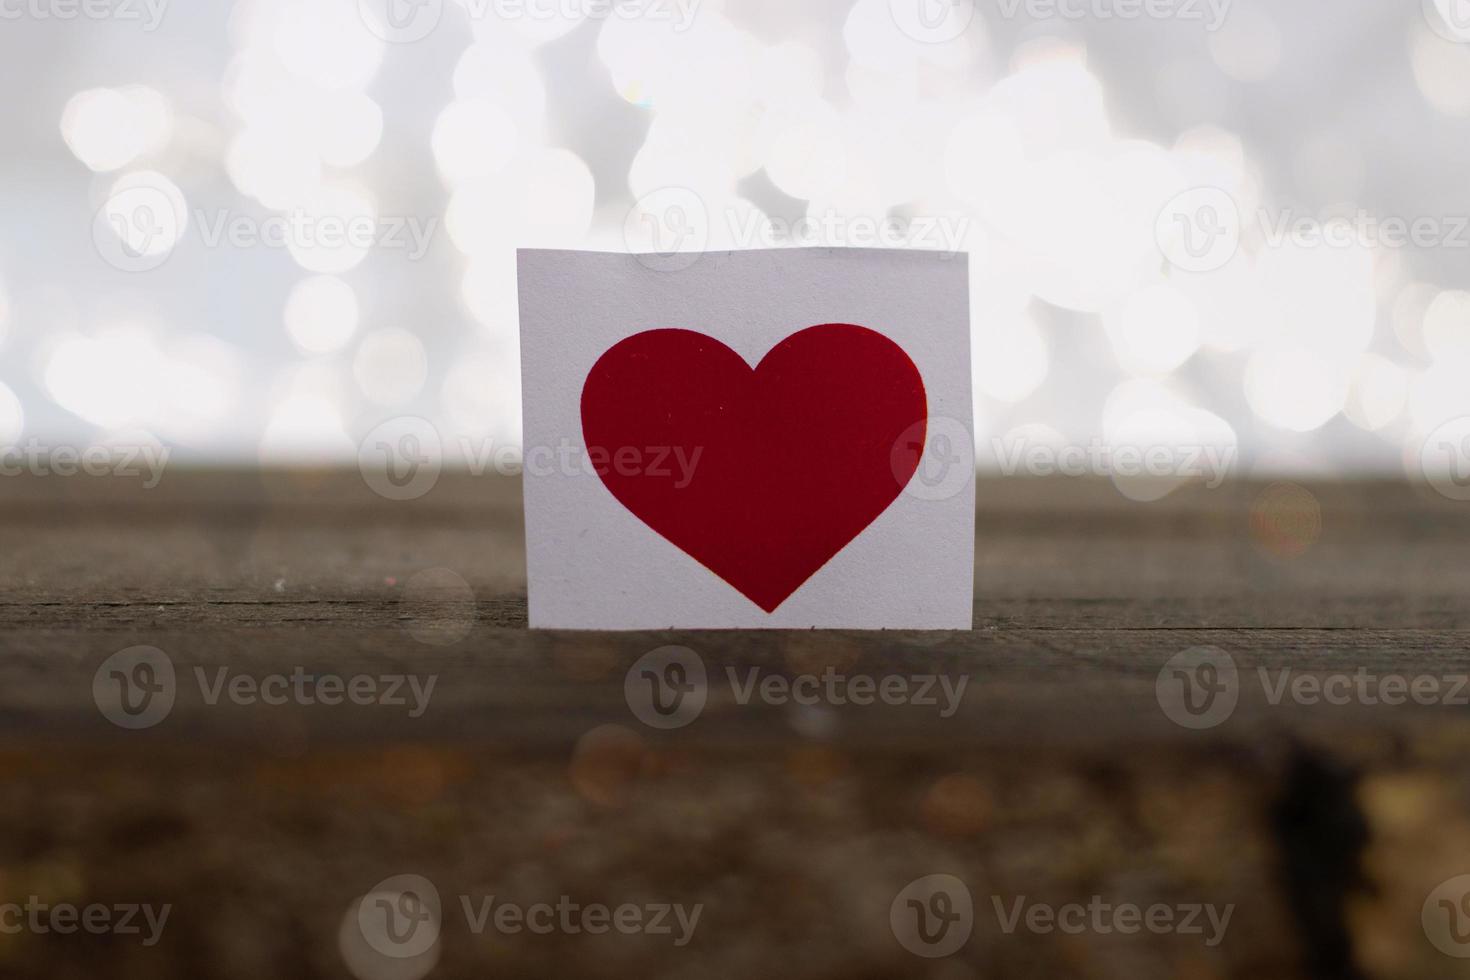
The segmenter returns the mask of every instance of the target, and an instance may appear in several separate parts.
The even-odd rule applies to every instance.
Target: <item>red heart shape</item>
[[[927,429],[927,398],[919,371],[903,348],[876,331],[850,324],[826,324],[795,332],[773,347],[754,369],[728,346],[706,335],[683,329],[651,330],[624,339],[601,356],[586,378],[581,403],[583,434],[591,463],[613,496],[640,520],[770,613],[889,507],[916,471]]]

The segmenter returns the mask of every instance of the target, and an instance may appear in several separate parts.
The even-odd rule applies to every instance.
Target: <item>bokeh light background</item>
[[[566,0],[390,0],[414,19],[409,35],[378,18],[387,0],[172,0],[153,30],[141,0],[102,18],[61,19],[66,0],[7,0],[0,38],[3,223],[0,227],[0,441],[74,445],[151,440],[173,447],[173,463],[353,462],[363,436],[395,415],[430,418],[451,461],[463,445],[519,442],[515,247],[638,248],[645,234],[685,233],[692,206],[704,214],[681,246],[757,247],[748,230],[809,215],[839,229],[891,217],[955,233],[971,267],[978,462],[993,468],[995,439],[1239,447],[1238,473],[1417,474],[1426,435],[1470,410],[1470,233],[1455,220],[1470,213],[1470,33],[1455,0],[1230,3],[1176,0],[1172,16],[1114,16],[1129,0],[1072,0],[1053,16],[1038,2],[899,0]],[[1223,190],[1241,212],[1240,245],[1220,268],[1191,272],[1170,263],[1159,243],[1159,218],[1176,194],[1201,187]],[[1445,241],[1399,247],[1369,240],[1334,246],[1272,239],[1274,218],[1354,216],[1438,221]],[[228,223],[334,216],[374,221],[386,244],[232,241]],[[127,203],[137,187],[167,194],[180,221],[155,220],[121,263],[108,250],[141,225]]]

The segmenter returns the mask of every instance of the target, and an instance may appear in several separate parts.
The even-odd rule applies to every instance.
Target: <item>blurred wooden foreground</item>
[[[1451,977],[1465,964],[1438,949],[1465,931],[1439,884],[1470,871],[1470,711],[1454,704],[1272,703],[1269,683],[1284,676],[1436,677],[1449,687],[1470,670],[1470,508],[1395,483],[1190,487],[1154,504],[1131,503],[1104,481],[981,481],[978,513],[976,628],[972,633],[532,633],[525,628],[524,552],[516,481],[447,475],[421,500],[391,503],[372,494],[355,473],[171,473],[152,491],[126,480],[3,478],[0,488],[0,974],[44,977],[277,978],[438,976]],[[698,929],[682,947],[665,935],[474,933],[459,906],[492,894],[500,901],[702,905]],[[734,676],[965,677],[964,699],[949,717],[928,706],[740,704]],[[297,676],[435,677],[427,708],[209,698],[195,678]],[[1180,932],[1001,928],[1015,902],[1234,907],[1222,941]],[[384,957],[365,947],[354,910],[379,881],[403,873],[431,879],[444,902],[440,940],[426,959]],[[709,671],[708,705],[688,727],[660,732],[630,711],[623,682],[637,658],[668,643],[691,647]],[[153,727],[128,731],[107,720],[94,697],[94,678],[109,655],[138,644],[164,651],[178,677],[174,707]],[[950,956],[928,960],[903,947],[889,917],[904,886],[931,873],[963,880],[974,902],[973,934]],[[1171,721],[1158,692],[1171,657],[1201,645],[1224,652],[1238,669],[1237,706],[1213,728],[1191,729]],[[166,903],[173,909],[157,944],[133,935],[10,931],[2,903]]]

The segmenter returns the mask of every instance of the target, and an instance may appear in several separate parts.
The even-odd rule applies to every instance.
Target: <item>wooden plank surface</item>
[[[1470,509],[1400,483],[1236,484],[1136,504],[1102,481],[981,481],[977,527],[976,628],[969,633],[577,633],[528,631],[517,482],[447,475],[421,500],[385,502],[352,473],[171,473],[152,491],[128,481],[5,479],[0,491],[0,899],[172,905],[159,943],[113,934],[6,933],[0,907],[0,969],[18,975],[192,977],[407,977],[426,963],[367,952],[349,915],[381,879],[410,872],[433,880],[445,903],[431,976],[789,976],[1450,977],[1466,962],[1439,951],[1421,914],[1436,885],[1470,871],[1470,723],[1451,690],[1470,670]],[[702,905],[693,939],[677,948],[666,935],[475,934],[458,903],[494,894],[501,901]],[[260,704],[207,696],[221,669],[227,677],[434,677],[433,696],[420,716],[391,705]],[[757,677],[963,678],[964,696],[950,715],[927,705],[741,703],[739,681]],[[1221,942],[1182,932],[1002,928],[1015,903],[1234,908]],[[630,710],[624,680],[639,657],[670,643],[694,650],[710,678],[704,712],[678,731],[650,729]],[[889,914],[906,884],[933,873],[960,878],[974,901],[974,932],[950,957],[923,959],[898,941]],[[94,698],[94,678],[108,656],[139,644],[163,650],[176,674],[174,706],[156,726],[129,732],[107,721]],[[1199,646],[1220,650],[1237,669],[1235,709],[1214,728],[1176,725],[1161,702],[1160,674],[1176,655]],[[1441,703],[1273,703],[1274,684],[1300,677],[1437,678]]]

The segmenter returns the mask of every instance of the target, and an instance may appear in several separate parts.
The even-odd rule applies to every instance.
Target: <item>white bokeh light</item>
[[[24,428],[24,420],[25,416],[22,404],[17,395],[6,384],[0,383],[0,449],[13,445],[19,441]]]
[[[204,438],[233,410],[238,396],[239,353],[218,339],[201,335],[169,337],[157,328],[141,323],[121,323],[105,327],[90,335],[72,334],[53,344],[44,362],[43,383],[56,404],[85,420],[103,428],[145,427],[185,441]]]
[[[951,69],[961,69],[972,61],[974,53],[970,38],[963,33],[943,40],[921,40],[905,32],[905,21],[900,18],[900,11],[907,12],[907,7],[896,6],[891,0],[857,0],[848,13],[843,26],[843,42],[855,63],[884,73],[897,74],[916,70],[920,64]],[[965,9],[961,3],[950,5],[957,11]],[[920,21],[909,28],[929,26]],[[980,25],[978,17],[971,24]]]
[[[628,182],[632,194],[640,198],[666,187],[682,187],[711,198],[732,196],[737,178],[760,165],[750,146],[740,146],[741,140],[754,144],[753,132],[743,127],[748,120],[741,120],[734,126],[722,125],[718,118],[705,117],[689,121],[681,117],[660,115],[653,120],[646,137],[630,168]]]
[[[441,392],[442,404],[455,433],[467,437],[489,438],[500,444],[519,444],[521,431],[521,404],[519,376],[502,351],[471,354],[457,358],[445,377]]]
[[[541,45],[562,37],[574,30],[585,21],[593,5],[562,0],[517,0],[513,3],[488,6],[481,0],[452,0],[469,14],[471,27],[476,36],[499,40],[508,34],[529,45]]]
[[[767,147],[764,164],[767,173],[777,186],[793,197],[812,199],[838,186],[845,176],[846,150],[840,117],[835,109],[820,100],[813,99],[779,107],[765,116],[762,143]]]
[[[1124,456],[1115,456],[1111,478],[1121,495],[1140,502],[1152,502],[1193,481],[1223,479],[1235,465],[1238,440],[1233,428],[1221,417],[1192,404],[1169,386],[1149,379],[1123,382],[1111,391],[1102,411],[1103,438],[1114,453],[1131,452],[1137,457],[1124,466]]]
[[[116,170],[162,148],[169,139],[173,123],[171,110],[166,98],[156,90],[145,86],[128,86],[121,89],[102,88],[85,90],[72,97],[63,110],[60,124],[63,137],[75,156],[92,170],[102,172]]]
[[[1266,8],[1246,7],[1232,10],[1219,30],[1208,35],[1209,50],[1215,62],[1226,75],[1240,82],[1259,82],[1270,78],[1279,67],[1283,54],[1283,42],[1280,30]]]
[[[597,53],[611,74],[614,88],[627,102],[661,111],[717,113],[728,118],[738,115],[738,109],[749,98],[749,81],[758,49],[753,37],[737,28],[716,9],[706,8],[682,30],[675,31],[667,19],[648,16],[610,16],[605,18],[598,32]]]
[[[23,207],[78,206],[93,214],[95,284],[47,270],[15,243],[5,269],[17,306],[9,318],[0,294],[0,343],[25,377],[7,377],[32,428],[72,415],[101,432],[193,439],[225,457],[272,434],[340,447],[371,405],[419,403],[434,422],[485,432],[509,416],[517,338],[516,247],[586,247],[647,252],[819,244],[769,236],[783,222],[822,221],[841,221],[939,220],[969,255],[977,413],[999,432],[1023,423],[1087,432],[1105,392],[1150,393],[1138,416],[1176,443],[1212,399],[1265,459],[1287,446],[1292,460],[1372,466],[1470,407],[1470,282],[1457,272],[1455,249],[1293,241],[1289,219],[1363,210],[1379,219],[1456,216],[1447,126],[1470,116],[1470,48],[1464,0],[1418,0],[1378,20],[1345,8],[1340,28],[1376,33],[1384,59],[1351,62],[1352,49],[1279,4],[1235,4],[1219,25],[1138,23],[1125,44],[1119,23],[976,12],[963,29],[941,39],[912,14],[967,15],[973,4],[848,0],[833,7],[776,4],[447,0],[418,44],[385,42],[358,0],[234,0],[213,38],[188,37],[129,69],[90,41],[34,55],[85,60],[90,67],[49,88],[16,132],[15,162],[71,184],[59,195],[39,185]],[[1242,216],[1238,247],[1224,265],[1191,271],[1162,252],[1152,226],[1174,196],[1199,188],[1228,195]],[[459,256],[438,249],[423,263],[400,263],[381,237],[400,220],[442,223]],[[207,244],[241,218],[256,229],[318,225],[273,247]],[[352,241],[323,241],[320,222],[357,223]],[[431,376],[426,352],[464,352]],[[423,331],[411,342],[382,330],[385,321]]]
[[[1425,24],[1417,23],[1410,44],[1410,59],[1414,77],[1422,95],[1438,111],[1451,117],[1464,117],[1470,114],[1470,45],[1448,41],[1436,34]]]
[[[1422,343],[1429,355],[1436,360],[1457,360],[1470,367],[1470,293],[1462,290],[1444,290],[1437,293],[1425,309],[1422,321]]]
[[[358,327],[359,306],[356,294],[352,287],[340,279],[329,276],[315,276],[303,280],[294,285],[286,300],[283,317],[287,331],[293,342],[304,352],[316,354],[329,353],[340,349],[352,338]]]
[[[1200,345],[1200,317],[1190,298],[1170,284],[1157,284],[1133,293],[1119,307],[1105,315],[1104,322],[1115,353],[1123,369],[1134,374],[1156,375],[1170,373],[1193,355]]]
[[[324,0],[292,0],[271,5],[274,16],[273,49],[283,66],[296,77],[326,89],[361,88],[374,77],[383,58],[384,43],[371,33],[354,3],[328,2]]]
[[[422,342],[414,333],[398,328],[387,328],[374,331],[363,337],[353,361],[353,373],[360,391],[371,403],[392,407],[402,406],[416,397],[421,390],[427,377],[427,354]]]
[[[378,148],[383,132],[383,116],[381,108],[374,100],[359,92],[334,92],[324,99],[320,109],[312,117],[315,147],[324,163],[337,167],[351,167],[367,159]]]
[[[1040,330],[1028,314],[1022,314],[1011,319],[976,325],[972,328],[972,359],[973,375],[978,391],[999,401],[1011,403],[1021,401],[1033,392],[1045,379],[1049,365],[1048,351]]]
[[[184,194],[173,180],[156,171],[139,171],[124,175],[111,184],[98,217],[124,247],[124,257],[162,257],[171,252],[183,237],[188,225],[188,207]]]
[[[1397,421],[1404,411],[1409,391],[1409,374],[1405,369],[1378,354],[1365,354],[1355,369],[1349,398],[1343,412],[1355,425],[1368,431],[1380,431]]]
[[[1259,351],[1251,357],[1245,372],[1245,395],[1252,409],[1263,421],[1279,428],[1299,432],[1310,432],[1323,426],[1343,408],[1349,389],[1349,377],[1342,367],[1305,348],[1281,346]]]
[[[523,140],[538,142],[543,138],[546,121],[546,90],[544,80],[530,54],[520,48],[500,43],[481,42],[469,46],[457,63],[453,76],[453,88],[457,98],[463,100],[482,98],[493,99],[514,118],[517,132]]]
[[[259,447],[259,456],[263,463],[277,465],[318,466],[353,459],[358,448],[346,432],[341,413],[331,398],[321,393],[303,392],[289,395],[276,403],[264,428]]]
[[[496,101],[483,96],[451,102],[436,120],[431,139],[432,149],[441,174],[449,185],[453,186],[470,179],[495,177],[508,166],[517,149],[518,141],[514,118]]]
[[[239,191],[256,199],[267,207],[284,210],[296,207],[306,200],[320,184],[322,173],[322,161],[308,144],[296,140],[289,130],[263,126],[248,126],[236,135],[228,148],[225,163],[227,173]]]
[[[513,337],[517,336],[519,315],[517,301],[516,261],[513,248],[496,253],[491,253],[471,258],[461,284],[461,298],[473,317],[494,337]]]
[[[340,274],[357,266],[366,256],[376,240],[378,234],[376,209],[370,197],[358,187],[344,184],[318,186],[290,216],[293,230],[288,234],[287,248],[302,269],[323,274]]]
[[[566,150],[545,150],[523,156],[506,176],[490,180],[467,181],[453,192],[444,223],[455,245],[464,253],[471,256],[505,247],[575,247],[581,243],[591,226],[595,193],[592,174],[580,157]]]

